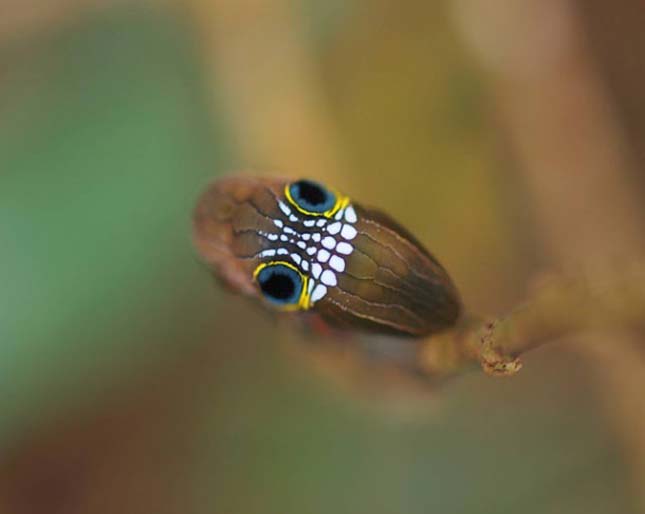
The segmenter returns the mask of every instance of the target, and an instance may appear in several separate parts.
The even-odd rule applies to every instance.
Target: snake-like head
[[[448,274],[432,255],[406,230],[380,211],[363,207],[346,196],[315,181],[273,179],[238,176],[218,180],[211,184],[199,199],[194,216],[194,240],[199,253],[219,277],[234,290],[262,301],[268,307],[285,312],[318,314],[330,327],[342,330],[359,330],[418,337],[430,335],[454,325],[461,311],[459,296]]]

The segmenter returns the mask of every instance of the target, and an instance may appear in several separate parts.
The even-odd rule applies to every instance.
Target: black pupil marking
[[[327,196],[320,186],[311,182],[306,181],[302,181],[297,184],[299,195],[302,199],[313,205],[319,205],[324,203]]]
[[[268,299],[280,304],[285,304],[296,303],[299,298],[301,285],[299,286],[301,279],[297,272],[283,265],[278,264],[264,268],[260,273],[258,277],[258,281],[262,292]]]
[[[335,203],[335,199],[334,195],[321,185],[315,182],[307,180],[302,180],[292,184],[290,187],[292,197],[297,204],[305,210],[318,213],[322,213],[332,208]]]

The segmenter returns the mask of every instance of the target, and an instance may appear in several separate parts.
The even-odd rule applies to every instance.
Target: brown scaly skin
[[[355,251],[348,257],[345,271],[338,274],[338,284],[308,311],[289,313],[294,316],[318,316],[334,330],[372,332],[402,336],[425,337],[454,326],[461,314],[461,303],[455,287],[447,273],[430,253],[410,234],[388,216],[377,210],[365,208],[351,200],[359,221],[354,225],[359,234],[351,241]],[[259,234],[275,232],[274,220],[278,219],[290,223],[278,206],[279,201],[287,202],[284,191],[290,181],[283,179],[236,176],[214,181],[200,197],[193,217],[194,241],[201,256],[219,278],[235,291],[264,301],[253,278],[254,270],[269,259],[257,257],[258,253],[277,245]],[[293,246],[289,250],[308,258],[303,251]]]

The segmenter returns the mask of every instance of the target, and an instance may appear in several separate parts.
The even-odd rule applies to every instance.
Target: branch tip
[[[503,353],[496,344],[499,335],[498,328],[499,322],[496,320],[484,324],[480,338],[480,362],[483,370],[488,374],[493,376],[504,377],[514,375],[520,371],[522,367],[522,363],[519,358]]]

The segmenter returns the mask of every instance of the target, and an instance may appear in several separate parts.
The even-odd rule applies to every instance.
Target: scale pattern
[[[304,219],[293,211],[286,203],[280,200],[278,204],[283,217],[272,220],[277,230],[272,232],[258,231],[261,236],[274,244],[272,248],[263,250],[257,254],[257,258],[263,259],[286,258],[298,267],[304,275],[309,277],[308,286],[309,305],[312,306],[326,296],[330,287],[338,286],[338,275],[346,270],[348,257],[354,252],[353,241],[358,234],[355,225],[358,219],[355,209],[351,204],[339,210],[332,219],[321,217]]]

